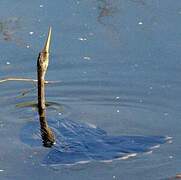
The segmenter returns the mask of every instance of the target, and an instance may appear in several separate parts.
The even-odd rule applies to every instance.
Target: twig
[[[13,77],[6,77],[8,78],[4,78],[0,79],[0,83],[3,83],[9,81],[19,81],[32,82],[36,82],[39,80],[35,79],[27,78]],[[45,79],[45,84],[50,84],[59,83],[62,81],[46,81]]]

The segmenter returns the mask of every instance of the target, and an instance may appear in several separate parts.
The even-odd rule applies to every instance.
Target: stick
[[[36,82],[39,80],[28,78],[14,77],[8,77],[6,78],[0,79],[0,83],[6,82],[9,81],[19,81],[32,82]],[[45,79],[45,84],[51,84],[55,83],[59,83],[62,81],[46,81]]]

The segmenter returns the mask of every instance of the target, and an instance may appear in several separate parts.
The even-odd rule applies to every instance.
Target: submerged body
[[[42,163],[49,165],[58,165],[60,164],[65,165],[69,165],[86,162],[95,161],[111,161],[115,159],[125,159],[131,156],[135,156],[139,153],[147,152],[157,147],[161,144],[168,142],[170,138],[163,136],[113,136],[109,135],[103,130],[93,125],[85,124],[87,123],[76,122],[69,119],[61,119],[58,117],[49,121],[49,126],[54,130],[56,137],[56,143],[49,152],[44,159]],[[39,135],[39,131],[38,126],[36,122],[32,122],[23,128],[20,136],[22,141],[29,144],[31,146],[41,146],[41,139]]]

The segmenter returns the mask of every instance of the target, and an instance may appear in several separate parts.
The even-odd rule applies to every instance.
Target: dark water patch
[[[113,16],[115,14],[116,10],[118,10],[115,4],[114,5],[114,1],[110,0],[98,0],[98,6],[99,14],[97,18],[99,23],[103,24],[102,19],[105,17]]]
[[[125,159],[131,156],[135,156],[138,152],[139,153],[147,152],[157,147],[161,144],[168,142],[170,138],[162,136],[113,136],[109,135],[103,130],[93,125],[74,121],[67,119],[62,119],[58,117],[55,119],[49,119],[49,125],[53,130],[55,134],[56,138],[56,144],[49,152],[45,157],[42,163],[48,165],[71,165],[79,163],[86,163],[92,161],[111,161],[115,159]],[[20,139],[25,143],[31,146],[41,146],[41,139],[39,131],[39,122],[31,122],[22,128],[20,135]]]
[[[0,39],[6,41],[13,41],[18,44],[22,43],[21,42],[20,38],[17,38],[16,34],[17,32],[21,27],[21,18],[14,16],[10,17],[4,19],[0,19]]]

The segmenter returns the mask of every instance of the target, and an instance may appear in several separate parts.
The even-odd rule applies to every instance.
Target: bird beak
[[[52,28],[50,27],[49,26],[49,30],[47,39],[44,47],[42,51],[42,52],[49,53],[49,50],[51,38],[51,32]]]

